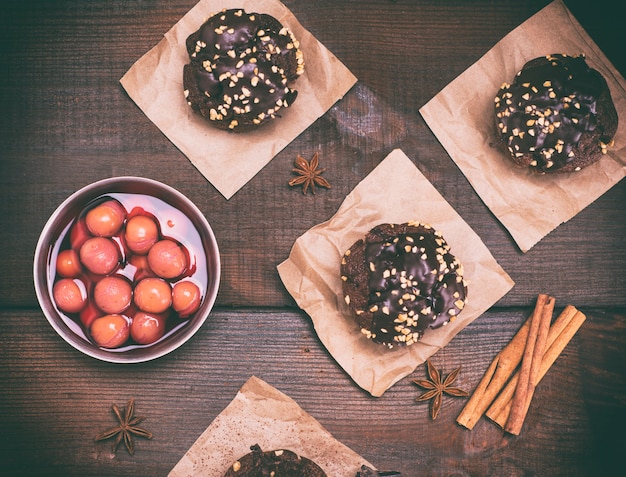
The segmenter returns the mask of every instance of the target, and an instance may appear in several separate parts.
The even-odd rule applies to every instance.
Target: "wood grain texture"
[[[35,1],[2,3],[0,13],[0,329],[0,475],[165,475],[253,373],[289,395],[344,443],[381,468],[402,471],[406,476],[598,475],[626,451],[620,430],[626,428],[626,293],[626,212],[626,183],[622,181],[571,220],[561,225],[524,255],[486,207],[419,115],[418,109],[519,24],[548,4],[548,0],[395,0],[284,0],[296,17],[360,79],[355,88],[281,152],[227,202],[127,96],[118,79],[196,3],[192,0]],[[484,419],[470,432],[454,424],[464,399],[446,398],[436,422],[429,419],[427,405],[413,402],[421,391],[406,378],[376,400],[356,386],[322,347],[309,320],[285,290],[275,270],[300,234],[332,216],[350,191],[395,147],[403,150],[483,240],[517,285],[432,359],[445,373],[462,364],[458,385],[471,391],[493,358],[528,315],[540,291],[557,297],[557,309],[572,303],[588,315],[587,322],[538,387],[521,437],[509,438]],[[120,367],[81,356],[55,334],[39,310],[32,281],[32,259],[39,233],[53,210],[73,191],[94,181],[120,175],[138,175],[166,182],[193,200],[212,224],[220,247],[223,270],[216,311],[197,336],[176,352],[150,363]],[[626,72],[625,34],[611,1],[565,0],[566,4],[623,76]],[[93,443],[93,437],[113,423],[110,404],[123,405],[130,396],[137,398],[137,412],[148,416],[144,425],[156,435],[153,441],[138,440],[136,456],[112,455],[107,443]],[[332,188],[307,196],[287,186],[296,154],[309,158],[317,151]]]
[[[81,355],[60,339],[38,312],[0,312],[0,414],[3,418],[0,446],[0,473],[20,469],[15,475],[165,475],[209,424],[228,405],[242,384],[254,374],[293,398],[338,439],[382,468],[400,470],[405,476],[440,475],[591,475],[615,462],[625,449],[620,434],[625,421],[626,377],[624,370],[626,330],[626,310],[607,312],[585,309],[588,320],[539,385],[520,437],[510,438],[483,417],[471,432],[454,423],[465,399],[445,397],[438,419],[430,421],[427,403],[414,402],[422,391],[410,381],[427,375],[423,365],[379,398],[373,398],[356,386],[320,344],[305,313],[277,310],[218,310],[192,340],[179,350],[154,362],[127,366],[104,363]],[[463,362],[457,383],[462,389],[473,390],[498,349],[511,338],[532,309],[492,310],[468,327],[431,359],[445,374]],[[94,443],[94,436],[114,423],[110,404],[124,405],[129,396],[136,397],[136,413],[147,416],[143,426],[155,434],[153,441],[138,440],[133,458],[121,450],[113,457],[108,442]]]
[[[224,278],[218,301],[219,305],[288,306],[292,304],[274,269],[287,256],[295,239],[307,229],[333,215],[346,195],[394,148],[401,147],[481,237],[518,285],[501,303],[526,306],[547,282],[551,292],[579,305],[595,299],[600,289],[604,305],[624,305],[625,275],[615,272],[626,259],[621,239],[626,233],[623,209],[626,187],[621,183],[572,220],[549,235],[527,255],[520,252],[508,234],[481,201],[422,120],[418,109],[508,32],[542,7],[544,2],[504,2],[500,4],[473,2],[287,2],[305,25],[359,76],[360,82],[346,97],[302,134],[230,200],[226,201],[128,98],[118,82],[127,69],[159,39],[193,3],[187,2],[154,2],[151,9],[140,2],[61,2],[42,2],[28,9],[15,6],[3,30],[6,53],[0,61],[6,74],[1,87],[4,115],[0,124],[2,163],[0,215],[7,225],[0,230],[2,264],[14,273],[0,275],[0,304],[34,307],[36,303],[31,283],[30,263],[40,229],[56,206],[76,189],[96,180],[117,175],[140,175],[167,182],[191,198],[207,216],[217,235],[223,256]],[[299,153],[309,157],[317,150],[333,189],[305,197],[287,186],[294,157]],[[607,44],[606,54],[619,66],[620,52]]]

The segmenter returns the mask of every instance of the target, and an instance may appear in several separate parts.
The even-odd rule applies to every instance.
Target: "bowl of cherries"
[[[191,338],[206,321],[215,302],[220,282],[220,256],[214,233],[202,212],[185,196],[168,185],[149,179],[137,177],[117,177],[96,182],[75,192],[56,209],[48,220],[38,240],[34,258],[34,281],[37,298],[46,318],[59,335],[77,350],[100,360],[119,363],[138,363],[158,358],[176,349]]]

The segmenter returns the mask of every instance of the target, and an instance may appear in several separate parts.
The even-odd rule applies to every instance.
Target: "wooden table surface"
[[[545,0],[491,1],[396,0],[285,0],[298,19],[360,79],[344,98],[291,143],[228,201],[224,198],[138,108],[119,85],[119,78],[194,5],[194,0],[33,1],[4,3],[0,17],[0,106],[0,475],[165,476],[253,374],[290,396],[334,436],[382,470],[396,470],[407,476],[566,476],[601,475],[613,464],[620,465],[626,448],[626,246],[626,184],[624,180],[524,254],[485,205],[421,118],[419,108],[484,54],[507,33],[549,3]],[[320,343],[309,318],[286,291],[275,270],[300,234],[333,215],[347,194],[394,148],[401,148],[481,238],[517,285],[504,297],[432,357],[435,364],[447,372],[462,364],[458,386],[472,391],[490,363],[530,313],[539,292],[555,295],[558,309],[570,303],[586,313],[587,321],[539,386],[520,437],[509,437],[485,418],[470,432],[454,423],[466,399],[446,398],[438,419],[431,421],[426,404],[414,403],[420,391],[410,380],[424,377],[424,366],[375,399],[356,385]],[[133,174],[166,182],[190,198],[203,211],[215,231],[221,252],[222,280],[216,306],[205,326],[183,347],[155,361],[134,365],[108,364],[83,355],[62,340],[44,318],[33,291],[32,258],[39,233],[51,213],[70,193],[98,179]],[[626,34],[609,0],[568,0],[564,2],[623,76],[626,72]],[[113,424],[110,404],[122,405],[133,396],[154,440],[138,440],[134,457],[121,450],[112,455],[109,444],[93,442],[96,434]],[[295,155],[311,156],[317,150],[332,188],[307,196],[287,186]]]

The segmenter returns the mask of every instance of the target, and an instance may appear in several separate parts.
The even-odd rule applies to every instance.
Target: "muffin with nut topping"
[[[289,450],[283,449],[268,451],[264,451],[256,444],[250,447],[252,452],[245,455],[233,463],[223,477],[265,477],[269,476],[282,477],[326,477],[326,473],[314,462]]]
[[[362,333],[373,341],[390,347],[411,345],[417,342],[427,329],[444,326],[455,319],[465,307],[467,290],[460,261],[451,253],[450,248],[442,234],[429,225],[416,222],[399,224],[384,223],[372,228],[364,238],[358,240],[344,253],[340,269],[344,299],[353,317],[361,329]]]
[[[183,69],[183,84],[185,97],[190,107],[219,129],[241,132],[250,130],[269,122],[277,117],[296,100],[297,92],[290,86],[304,72],[304,59],[297,40],[290,30],[269,14],[257,13],[248,13],[242,9],[228,9],[215,14],[208,18],[199,29],[187,38],[186,46],[190,61]]]
[[[519,71],[511,84],[503,83],[495,98],[495,111],[497,135],[507,154],[514,163],[540,173],[567,172],[578,171],[598,161],[611,145],[618,126],[618,116],[607,83],[600,73],[587,65],[584,56],[570,56],[562,54],[554,54],[531,60]]]

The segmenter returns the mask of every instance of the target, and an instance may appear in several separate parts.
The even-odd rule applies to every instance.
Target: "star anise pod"
[[[119,423],[118,426],[109,429],[96,436],[95,440],[100,441],[109,439],[115,437],[115,441],[112,445],[113,452],[115,452],[122,440],[130,456],[134,454],[134,440],[133,436],[138,436],[150,439],[153,437],[152,433],[137,426],[144,420],[144,416],[134,417],[134,399],[131,398],[128,402],[125,409],[122,412],[115,403],[111,407]]]
[[[426,362],[429,379],[413,379],[413,383],[428,391],[425,392],[416,399],[417,402],[431,400],[430,405],[430,415],[433,420],[436,418],[440,410],[444,393],[456,397],[467,397],[469,394],[465,391],[453,386],[461,368],[460,366],[450,373],[442,381],[442,373],[434,367],[428,358]]]
[[[323,168],[318,168],[319,164],[319,154],[317,151],[313,156],[310,162],[306,161],[302,156],[298,155],[295,161],[296,167],[291,170],[299,175],[288,182],[290,186],[302,185],[302,191],[305,195],[310,186],[311,193],[315,194],[315,185],[327,188],[332,187],[325,178],[321,177],[321,174],[327,169]]]

